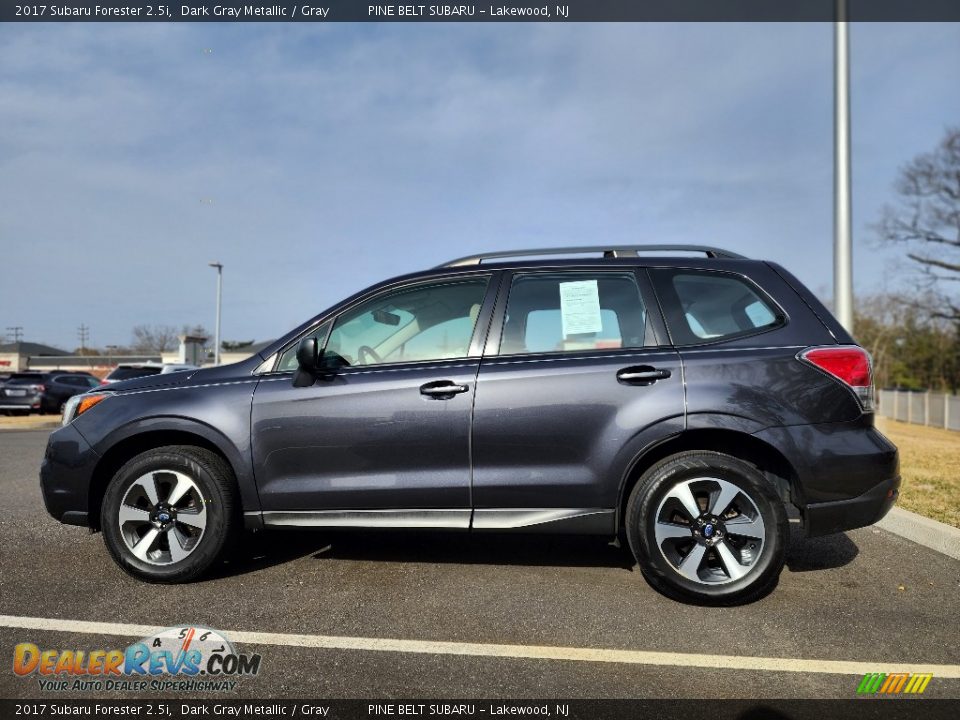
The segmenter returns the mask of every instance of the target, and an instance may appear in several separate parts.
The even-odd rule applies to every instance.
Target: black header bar
[[[0,5],[0,21],[11,22],[636,22],[669,21],[734,22],[774,21],[782,22],[811,21],[829,22],[836,19],[838,0],[550,0],[503,0],[457,4],[412,0],[408,3],[355,0],[249,0],[183,0],[176,2],[146,2],[142,0],[70,0],[27,2],[4,0]],[[858,22],[960,21],[960,0],[847,0],[847,20]]]

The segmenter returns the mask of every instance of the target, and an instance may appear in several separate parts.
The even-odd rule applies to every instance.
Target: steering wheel
[[[358,347],[358,358],[363,365],[370,364],[367,359],[369,357],[374,363],[378,363],[382,362],[382,358],[378,355],[374,349],[367,345],[362,345]]]

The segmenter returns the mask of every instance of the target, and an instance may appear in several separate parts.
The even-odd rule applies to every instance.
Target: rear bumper
[[[895,503],[898,496],[901,479],[899,475],[891,479],[880,482],[875,487],[860,495],[851,499],[812,504],[803,508],[804,524],[807,536],[812,537],[835,533],[871,525],[883,518]]]
[[[791,501],[801,510],[807,535],[816,536],[839,532],[869,525],[881,519],[895,502],[900,485],[899,455],[896,447],[874,427],[872,415],[865,414],[850,422],[779,427],[766,429],[755,435],[780,451],[796,473],[791,488]]]
[[[89,508],[89,494],[90,480],[99,457],[82,436],[69,424],[54,432],[50,436],[40,471],[40,487],[46,509],[53,518],[63,523],[90,527]]]
[[[42,400],[41,396],[33,395],[24,397],[4,397],[0,398],[0,410],[26,410],[41,408]]]

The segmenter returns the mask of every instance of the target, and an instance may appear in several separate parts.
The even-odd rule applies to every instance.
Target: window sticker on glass
[[[562,328],[563,336],[576,334],[601,332],[602,328],[602,322],[598,288],[598,283],[596,279],[559,283]]]

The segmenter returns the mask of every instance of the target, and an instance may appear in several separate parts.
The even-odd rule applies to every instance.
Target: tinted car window
[[[364,302],[342,315],[335,321],[325,348],[325,354],[336,355],[350,366],[462,358],[467,356],[475,326],[484,297],[488,280],[483,278],[468,281],[426,285],[386,293]]]
[[[86,376],[60,376],[55,379],[61,383],[76,387],[85,388],[92,387],[94,383],[90,382],[93,379]]]
[[[499,352],[503,355],[529,353],[588,351],[642,347],[647,343],[647,329],[646,314],[635,277],[628,273],[565,273],[561,275],[545,273],[516,274],[512,282]]]
[[[44,376],[40,374],[17,374],[12,376],[7,382],[7,384],[25,384],[23,385],[32,384],[39,384],[43,382]]]
[[[776,306],[752,283],[742,276],[712,271],[654,269],[651,274],[665,311],[674,345],[696,344],[753,334],[782,324],[784,318]]]
[[[108,375],[108,379],[118,381],[155,375],[160,373],[161,368],[155,367],[144,367],[142,368],[117,368]]]

